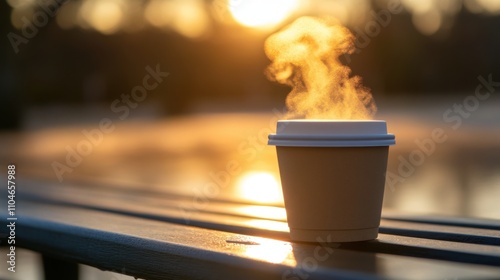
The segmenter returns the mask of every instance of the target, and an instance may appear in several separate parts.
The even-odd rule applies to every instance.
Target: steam
[[[344,54],[351,54],[354,50],[354,37],[349,30],[332,18],[322,19],[310,17],[301,17],[282,30],[270,36],[265,43],[265,50],[268,57],[273,61],[267,70],[268,78],[277,82],[291,86],[292,90],[287,97],[286,102],[288,110],[287,118],[330,119],[371,119],[376,111],[376,107],[369,89],[363,87],[360,76],[351,76],[351,69],[339,62],[339,57]]]

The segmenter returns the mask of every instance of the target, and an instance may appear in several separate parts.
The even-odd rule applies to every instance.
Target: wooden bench
[[[46,273],[61,273],[61,268],[72,263],[80,263],[145,279],[193,278],[222,279],[405,279],[494,279],[500,277],[500,221],[436,217],[420,217],[385,215],[381,225],[379,238],[374,241],[339,244],[306,244],[289,242],[285,220],[256,215],[243,211],[248,205],[223,201],[214,201],[211,207],[201,211],[193,209],[189,224],[182,218],[182,213],[176,206],[182,200],[190,197],[173,197],[160,193],[144,193],[140,188],[117,192],[117,186],[82,187],[82,182],[64,185],[20,179],[19,184],[23,186],[18,195],[17,245],[42,253],[48,266],[55,261],[54,270]],[[257,213],[284,211],[277,206],[254,206]]]

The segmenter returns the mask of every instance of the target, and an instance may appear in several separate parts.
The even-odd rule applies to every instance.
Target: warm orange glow
[[[292,14],[298,8],[298,0],[228,0],[228,8],[233,18],[239,23],[247,27],[268,28],[275,26],[282,22]]]
[[[269,239],[253,239],[253,241],[259,244],[257,245],[248,245],[244,254],[249,257],[265,261],[272,263],[282,263],[292,251],[292,248],[290,244],[282,241],[278,241]]]
[[[353,26],[366,24],[367,18],[372,7],[369,0],[350,1],[346,0],[327,1],[323,0],[314,1],[296,0],[216,0],[212,1],[198,0],[157,0],[139,1],[117,0],[87,0],[83,1],[68,1],[61,5],[57,15],[58,24],[65,29],[78,25],[83,28],[93,28],[105,34],[111,34],[119,30],[137,30],[143,28],[142,19],[137,20],[141,16],[153,26],[174,30],[185,36],[193,38],[200,37],[207,34],[210,29],[211,22],[207,8],[208,3],[225,23],[230,17],[243,26],[263,29],[272,28],[294,15],[305,14],[316,14],[329,15],[338,19],[343,23]],[[414,24],[420,32],[429,35],[447,27],[447,17],[456,15],[463,7],[471,13],[500,15],[500,0],[466,0],[462,1],[426,0],[401,0],[401,4],[412,15]],[[38,0],[6,0],[7,4],[12,7],[11,18],[14,28],[20,29],[24,26],[23,18],[31,19],[35,10],[41,7]]]
[[[424,13],[419,13],[413,14],[412,19],[413,23],[418,31],[425,35],[431,35],[437,32],[440,28],[442,24],[442,16],[440,12],[436,10],[430,10]]]
[[[256,217],[265,219],[280,220],[286,220],[286,212],[284,208],[283,207],[267,206],[258,205],[255,205],[251,206],[244,206],[237,209],[238,212],[252,217]]]
[[[412,19],[413,23],[417,30],[423,34],[427,35],[431,35],[437,32],[440,28],[442,24],[442,19],[443,15],[439,8],[440,5],[444,5],[443,3],[449,3],[443,1],[441,4],[436,1],[432,0],[421,0],[417,1],[411,0],[402,0],[402,4],[404,5],[406,9],[412,13]],[[446,10],[452,10],[453,6],[449,5],[446,8]]]
[[[145,17],[153,26],[171,29],[187,37],[194,38],[200,37],[206,34],[210,26],[210,21],[206,12],[205,12],[202,0],[174,0],[170,1],[160,0],[154,0],[149,2],[144,12]]]
[[[495,14],[499,14],[500,12],[500,1],[496,0],[477,0],[477,1],[488,13]]]
[[[262,220],[252,219],[254,220],[249,220],[245,222],[245,224],[254,228],[258,228],[262,229],[275,231],[288,232],[289,230],[288,224],[286,222],[282,222],[267,220]]]
[[[259,172],[253,171],[245,174],[238,180],[237,185],[238,191],[241,197],[249,200],[253,202],[262,203],[270,203],[274,204],[278,203],[282,203],[283,199],[281,191],[281,187],[274,175],[268,172]]]
[[[176,11],[177,15],[173,22],[173,26],[175,30],[186,37],[195,38],[205,35],[209,28],[210,21],[205,11],[203,6],[203,2],[199,0],[183,0],[179,2]]]
[[[156,27],[161,27],[168,24],[170,19],[168,13],[170,9],[169,4],[169,3],[165,1],[153,0],[149,2],[144,11],[144,16],[148,22],[152,25]]]
[[[416,0],[418,1],[412,0],[402,0],[402,3],[405,7],[407,9],[413,13],[413,14],[418,13],[424,13],[437,8],[436,6],[435,8],[436,1],[434,0]]]
[[[80,11],[80,14],[83,19],[95,29],[102,33],[107,34],[111,34],[117,31],[121,26],[124,19],[123,6],[123,2],[119,0],[89,0],[85,2]]]

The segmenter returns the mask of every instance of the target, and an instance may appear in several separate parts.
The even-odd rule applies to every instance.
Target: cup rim
[[[279,120],[277,124],[277,133],[268,135],[268,144],[278,146],[320,147],[340,147],[387,146],[395,144],[395,136],[387,132],[387,126],[385,120],[319,120],[298,119],[294,120]]]

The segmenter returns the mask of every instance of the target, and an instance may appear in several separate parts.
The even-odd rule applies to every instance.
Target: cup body
[[[269,144],[277,146],[277,155],[291,240],[310,242],[348,242],[375,239],[378,234],[382,205],[388,154],[388,146],[394,144],[394,136],[387,133],[385,121],[279,121],[276,135],[270,135]]]

